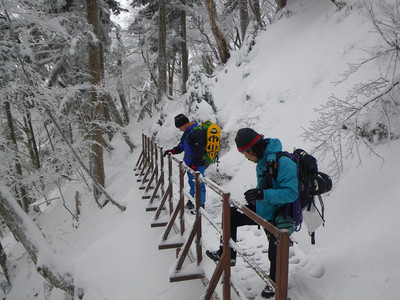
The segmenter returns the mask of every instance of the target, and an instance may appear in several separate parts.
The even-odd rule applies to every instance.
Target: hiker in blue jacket
[[[195,171],[199,171],[204,177],[205,165],[204,155],[205,153],[205,139],[202,130],[195,129],[198,125],[197,121],[191,122],[184,114],[180,114],[175,117],[175,125],[179,130],[184,132],[178,145],[171,149],[164,152],[165,157],[168,153],[177,154],[184,152],[184,157],[183,159],[184,163]],[[194,176],[188,172],[188,181],[190,188],[190,194],[193,198],[195,194],[195,187]],[[201,205],[204,209],[206,198],[206,191],[204,183],[201,181]],[[191,200],[188,200],[185,206],[187,209],[191,210],[195,207]]]
[[[257,187],[247,190],[244,194],[249,209],[255,212],[269,222],[277,226],[274,221],[279,211],[285,204],[293,202],[298,198],[298,192],[297,165],[288,157],[282,156],[279,160],[276,179],[272,176],[266,177],[267,164],[271,161],[275,163],[276,154],[282,150],[281,140],[269,138],[266,139],[251,128],[242,128],[237,133],[235,140],[238,151],[240,152],[249,160],[256,163]],[[231,207],[231,237],[236,243],[237,235],[237,227],[245,225],[258,225],[255,222],[244,214],[238,211],[235,207]],[[266,231],[267,236],[269,240],[268,257],[270,261],[270,272],[269,276],[275,283],[276,275],[276,237]],[[222,255],[223,247],[221,245],[218,251],[206,251],[207,256],[218,262]],[[267,285],[262,292],[262,297],[269,298],[275,295],[274,291]],[[236,263],[236,252],[231,247],[231,264],[233,267]],[[294,229],[294,224],[291,220],[286,220],[285,225],[289,224],[290,227]]]

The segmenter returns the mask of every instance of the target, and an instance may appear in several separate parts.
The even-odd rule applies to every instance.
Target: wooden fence
[[[230,247],[233,247],[249,266],[266,282],[275,288],[275,300],[287,300],[288,280],[288,270],[290,235],[288,231],[279,229],[233,199],[229,193],[215,183],[203,176],[199,172],[195,172],[174,156],[168,155],[168,165],[164,166],[163,148],[146,136],[142,134],[142,150],[134,170],[143,191],[142,198],[148,200],[146,211],[156,211],[150,226],[154,227],[165,226],[165,230],[159,241],[159,249],[177,248],[177,259],[170,274],[170,282],[195,279],[202,279],[206,283],[205,300],[220,298],[215,292],[215,290],[223,273],[222,299],[227,300],[231,299],[231,268],[230,264],[231,254]],[[276,237],[277,249],[276,283],[272,281],[264,271],[250,258],[243,254],[243,250],[230,238],[230,206],[234,206]],[[203,210],[200,205],[201,201],[200,186],[201,182],[222,197],[222,231],[223,253],[210,279],[204,278],[205,274],[201,267],[203,249],[201,248]],[[184,175],[186,171],[194,175],[195,185],[195,218],[192,226],[188,229],[189,233],[185,233],[185,211],[184,206],[185,194]],[[195,252],[194,257],[190,257],[196,264],[188,270],[182,270],[183,265],[191,250]],[[178,199],[173,198],[174,181],[178,188]],[[168,210],[167,219],[160,216],[163,210]],[[171,231],[179,233],[172,237]]]

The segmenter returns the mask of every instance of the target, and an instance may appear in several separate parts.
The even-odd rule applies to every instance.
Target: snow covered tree
[[[221,62],[224,64],[227,62],[230,56],[229,47],[228,42],[224,34],[220,29],[217,23],[217,13],[216,6],[213,0],[205,0],[205,4],[209,15],[211,25],[211,29],[217,44],[218,49]]]
[[[180,24],[181,30],[181,45],[182,77],[182,94],[185,94],[187,90],[186,88],[186,84],[189,76],[189,68],[188,55],[187,40],[186,19],[186,0],[181,0],[182,7],[181,10],[180,20],[181,20]]]
[[[347,97],[343,99],[332,95],[326,105],[319,109],[320,119],[311,122],[310,128],[305,132],[304,137],[319,145],[315,149],[323,154],[331,153],[334,158],[331,162],[332,169],[337,177],[343,170],[343,159],[356,155],[361,163],[359,148],[364,145],[374,153],[374,145],[400,138],[400,114],[399,110],[400,104],[399,98],[400,92],[400,71],[399,67],[400,57],[400,43],[398,38],[400,25],[400,3],[364,1],[370,18],[382,40],[382,44],[370,53],[371,57],[358,64],[352,64],[344,75],[342,82],[356,73],[362,67],[374,66],[380,69],[376,71],[377,76],[369,81],[356,84],[353,89],[349,91]]]
[[[209,105],[209,113],[206,115],[216,115],[217,111],[211,91],[210,84],[210,79],[206,77],[204,73],[201,71],[200,67],[196,66],[197,67],[193,67],[189,78],[187,86],[188,90],[186,97],[189,109],[189,112],[193,113],[198,110],[200,106],[204,106],[205,103]]]
[[[159,23],[158,48],[158,95],[157,99],[156,104],[160,103],[162,99],[166,96],[167,84],[167,69],[166,71],[167,63],[166,42],[167,38],[166,33],[167,35],[166,25],[167,27],[166,20],[166,4],[165,0],[159,0],[159,19],[158,17]]]
[[[94,145],[104,147],[99,141],[92,142],[90,135],[94,124],[102,129],[98,118],[103,112],[96,104],[101,102],[97,99],[94,105],[90,102],[92,91],[98,92],[99,88],[92,90],[91,80],[95,78],[99,82],[101,71],[101,53],[98,41],[105,39],[95,35],[88,24],[85,12],[85,1],[16,1],[2,0],[0,4],[0,104],[1,108],[0,123],[3,127],[0,131],[0,158],[3,162],[0,168],[0,215],[9,228],[23,245],[40,273],[53,285],[65,290],[71,294],[75,292],[71,272],[54,269],[54,265],[40,264],[38,258],[41,254],[43,237],[28,215],[20,212],[17,203],[29,214],[34,214],[48,199],[48,194],[66,180],[79,179],[89,176],[93,180],[95,187],[111,202],[123,210],[107,193],[86,165],[91,153],[88,149]],[[89,41],[93,42],[95,55],[89,55]],[[107,26],[102,26],[100,31],[105,37],[107,33]],[[96,114],[96,122],[91,122],[92,111]],[[12,191],[14,197],[2,190]],[[34,202],[39,198],[46,201]],[[93,66],[91,75],[89,66]],[[96,7],[92,12],[97,13]]]
[[[28,217],[16,203],[12,196],[4,187],[0,186],[0,215],[17,240],[23,245],[34,264],[38,272],[54,286],[65,291],[71,296],[75,294],[75,288],[72,275],[73,271],[72,264],[65,263],[65,259],[59,256],[50,248],[36,224]],[[60,268],[60,266],[67,266],[71,269],[68,270]]]
[[[5,162],[0,169],[1,179],[4,185],[9,186],[19,200],[26,199],[25,208],[38,196],[46,198],[47,192],[74,173],[83,175],[80,164],[65,143],[72,145],[83,161],[89,157],[87,149],[91,148],[90,134],[92,105],[89,101],[91,88],[90,84],[88,42],[96,40],[86,20],[84,1],[65,2],[21,1],[2,1],[0,5],[1,47],[0,87],[1,91],[0,104],[6,113],[0,115],[0,122],[8,125],[1,133],[3,137],[0,149],[0,158]],[[103,35],[107,35],[107,26],[100,26]],[[54,127],[56,121],[61,131],[61,135]]]

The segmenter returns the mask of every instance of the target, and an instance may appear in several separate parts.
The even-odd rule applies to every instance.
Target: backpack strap
[[[273,182],[272,179],[277,180],[277,176],[278,162],[280,158],[281,157],[285,155],[282,151],[275,154],[270,154],[267,156],[266,163],[266,170],[263,175],[263,180],[265,181],[262,185],[263,189],[273,188],[272,187]]]
[[[294,230],[299,231],[301,228],[301,224],[303,219],[302,214],[300,200],[300,193],[299,196],[294,202],[285,204],[281,208],[277,209],[274,215],[276,218],[279,214],[283,213],[286,218],[290,218],[294,221],[296,229]],[[298,161],[297,157],[293,154],[285,151],[281,151],[275,154],[275,159],[267,161],[266,165],[267,167],[266,174],[267,172],[267,177],[270,181],[270,187],[272,187],[272,177],[275,181],[277,180],[278,166],[279,160],[282,156],[286,156],[296,163],[297,167],[297,177],[299,173],[299,168]]]

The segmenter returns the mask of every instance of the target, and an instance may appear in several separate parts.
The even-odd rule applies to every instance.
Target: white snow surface
[[[347,1],[346,7],[339,11],[329,0],[288,0],[288,8],[293,14],[283,17],[260,34],[252,51],[233,52],[230,60],[212,79],[212,91],[218,111],[217,117],[225,137],[219,165],[208,168],[205,175],[214,179],[237,200],[242,201],[243,191],[256,185],[255,166],[238,153],[234,144],[234,136],[239,128],[249,126],[268,137],[280,138],[285,149],[301,148],[310,149],[316,146],[302,140],[300,136],[311,120],[319,117],[314,109],[327,102],[330,95],[344,96],[355,83],[373,77],[379,70],[376,65],[369,65],[343,83],[335,85],[350,63],[356,63],[367,56],[365,49],[382,43],[362,9],[361,1]],[[120,135],[115,136],[112,142],[115,150],[105,157],[107,190],[115,200],[127,207],[124,213],[110,203],[102,209],[98,208],[86,186],[71,182],[65,184],[63,194],[66,206],[74,211],[75,193],[79,191],[82,204],[79,221],[74,221],[59,198],[47,206],[41,205],[42,213],[33,216],[50,246],[62,258],[58,270],[67,260],[68,270],[72,270],[76,285],[85,291],[83,299],[140,300],[199,299],[205,290],[200,280],[169,283],[176,255],[175,250],[157,250],[163,228],[150,228],[154,212],[146,212],[147,201],[142,199],[142,192],[133,171],[141,150],[141,133],[154,134],[160,146],[169,149],[178,143],[180,134],[174,126],[173,117],[179,113],[188,113],[182,98],[165,105],[166,120],[162,127],[156,124],[157,119],[148,119],[139,123],[132,121],[127,131],[138,147],[132,154]],[[345,170],[331,192],[324,196],[326,211],[326,225],[316,231],[316,245],[311,245],[306,228],[291,235],[296,244],[290,249],[289,282],[289,295],[292,300],[400,299],[400,269],[398,261],[400,250],[399,186],[400,140],[375,147],[381,158],[369,154],[367,150],[361,149],[362,163],[355,158],[346,160]],[[67,299],[61,290],[49,290],[45,280],[38,274],[20,244],[8,234],[3,237],[2,243],[8,256],[13,287],[6,299]],[[267,255],[268,242],[263,232],[255,226],[246,226],[239,229],[238,244],[267,271],[269,266]],[[262,299],[260,293],[264,286],[264,282],[239,259],[232,271],[232,278],[249,299]],[[202,242],[205,249],[218,249],[219,234],[204,220]],[[221,203],[219,197],[209,191],[205,211],[220,223]],[[205,255],[200,265],[208,276],[215,266]],[[200,109],[189,119],[208,119]],[[319,161],[320,170],[330,173],[326,161]],[[229,181],[223,176],[228,174],[232,177]],[[61,197],[55,190],[53,197]],[[188,215],[186,220],[190,223],[192,216]]]

